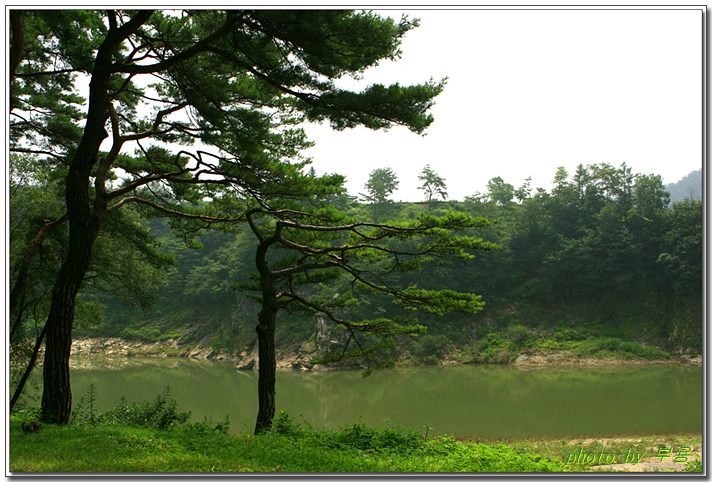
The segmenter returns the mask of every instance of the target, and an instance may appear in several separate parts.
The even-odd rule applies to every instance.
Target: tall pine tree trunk
[[[258,371],[258,401],[259,405],[255,431],[256,435],[267,432],[272,428],[272,422],[275,412],[276,359],[275,350],[275,336],[276,318],[279,308],[277,295],[274,285],[274,281],[267,259],[267,253],[271,245],[277,241],[278,237],[277,232],[271,237],[264,240],[248,215],[251,228],[261,238],[256,253],[256,267],[260,275],[260,287],[262,295],[262,308],[258,316],[260,322],[256,328],[258,336],[258,354],[259,358]]]
[[[43,380],[42,411],[41,420],[47,423],[67,423],[71,412],[71,391],[69,371],[69,364],[76,297],[90,264],[92,247],[101,226],[101,219],[93,215],[89,202],[89,169],[79,169],[82,164],[76,161],[70,168],[67,178],[66,195],[69,218],[69,247],[67,256],[63,263],[53,289],[50,310],[45,328],[46,334]],[[89,168],[94,163],[88,163]]]
[[[276,358],[275,351],[275,332],[277,308],[274,296],[268,302],[265,296],[263,303],[263,308],[259,314],[259,323],[256,329],[258,336],[258,351],[259,357],[258,372],[258,394],[259,406],[255,431],[256,435],[269,431],[272,427],[272,423],[275,413]]]
[[[46,342],[43,379],[44,383],[41,418],[44,422],[64,424],[68,422],[71,411],[71,392],[69,366],[76,297],[91,261],[92,248],[102,226],[107,208],[104,185],[97,185],[96,194],[92,204],[89,187],[90,179],[103,140],[108,137],[106,123],[109,117],[109,82],[113,66],[113,57],[122,41],[151,17],[151,11],[138,11],[130,21],[119,26],[114,18],[115,12],[109,11],[109,31],[97,52],[91,76],[87,117],[83,135],[71,163],[66,180],[66,198],[69,227],[69,243],[67,256],[63,263],[53,289],[51,306],[46,325]]]

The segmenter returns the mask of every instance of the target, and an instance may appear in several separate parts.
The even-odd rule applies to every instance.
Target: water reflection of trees
[[[441,366],[381,370],[364,379],[359,370],[303,372],[294,370],[278,370],[278,410],[286,410],[299,421],[302,414],[312,425],[334,427],[362,421],[373,426],[401,422],[418,430],[426,423],[435,428],[435,433],[452,433],[475,436],[512,436],[606,432],[684,430],[701,417],[701,370],[699,366],[663,366],[583,367]],[[233,431],[240,432],[246,420],[254,420],[256,412],[256,371],[239,371],[229,362],[176,359],[135,359],[120,368],[112,361],[104,360],[85,370],[76,370],[74,398],[78,399],[90,382],[98,387],[100,400],[114,405],[122,394],[135,401],[155,398],[168,384],[182,411],[193,411],[193,421],[211,414],[216,421],[230,413]]]

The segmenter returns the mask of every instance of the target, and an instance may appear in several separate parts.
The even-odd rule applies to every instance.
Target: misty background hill
[[[687,198],[693,200],[702,200],[702,169],[691,172],[685,176],[678,182],[667,184],[666,188],[670,194],[670,202],[672,203],[680,201]]]

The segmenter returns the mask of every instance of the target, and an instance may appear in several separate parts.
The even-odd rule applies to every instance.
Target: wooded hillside
[[[555,173],[556,183],[551,193],[525,185],[517,189],[494,178],[487,193],[472,196],[463,201],[379,204],[378,216],[393,221],[414,219],[421,213],[441,215],[451,210],[498,220],[496,225],[473,234],[502,246],[500,250],[480,252],[467,264],[425,266],[420,272],[402,274],[398,283],[426,288],[445,288],[482,295],[485,311],[474,315],[452,314],[442,317],[418,314],[418,322],[428,327],[427,336],[402,341],[400,350],[436,356],[452,347],[488,349],[487,340],[514,344],[512,351],[525,348],[529,340],[555,337],[560,340],[584,340],[590,337],[610,337],[660,346],[668,350],[700,349],[702,312],[702,202],[688,199],[669,205],[669,198],[659,176],[634,174],[627,168],[601,164],[578,167],[572,176],[562,169]],[[255,240],[247,230],[234,233],[211,232],[200,238],[202,249],[191,249],[173,235],[163,221],[151,221],[151,231],[162,243],[161,251],[175,255],[176,265],[168,268],[153,310],[127,309],[105,294],[101,299],[107,304],[104,323],[92,330],[82,330],[81,334],[125,337],[153,341],[178,338],[187,343],[212,335],[210,346],[236,353],[253,349],[258,306],[233,286],[247,280],[254,267]],[[316,317],[284,313],[278,339],[285,343],[305,342],[317,335]],[[347,309],[349,319],[370,318],[375,311],[398,317],[399,307],[374,294],[366,303]],[[370,222],[375,212],[372,205],[339,196],[330,202],[351,217]],[[335,286],[337,292],[350,289],[346,286]]]

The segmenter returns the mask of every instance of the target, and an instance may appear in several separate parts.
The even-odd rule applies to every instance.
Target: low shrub
[[[143,326],[139,328],[128,327],[121,330],[120,337],[127,340],[135,340],[147,342],[158,342],[162,333],[158,327],[151,327]]]
[[[586,341],[577,346],[575,350],[580,356],[607,356],[611,354],[616,354],[628,358],[653,359],[670,359],[670,354],[653,346],[644,346],[637,342],[628,341],[609,337],[599,338],[589,337]]]
[[[30,406],[14,410],[11,415],[17,420],[21,422],[30,422],[35,421],[40,419],[41,413],[42,411],[40,406]]]
[[[427,364],[434,363],[443,356],[449,345],[449,341],[446,335],[425,335],[417,337],[417,341],[413,343],[412,351],[414,356],[422,362]]]
[[[303,425],[298,423],[285,411],[281,411],[274,419],[271,434],[298,439],[309,439],[309,443],[332,449],[345,450],[354,450],[374,452],[402,452],[422,447],[427,437],[412,429],[399,424],[394,426],[387,425],[385,429],[374,429],[361,422],[341,427],[335,430],[327,429],[316,429],[305,420]]]
[[[411,450],[420,447],[423,442],[423,437],[416,431],[407,429],[399,425],[393,427],[388,426],[384,429],[379,430],[369,427],[362,423],[359,423],[344,427],[339,430],[333,432],[328,440],[327,446],[340,449],[353,449],[366,451],[393,452],[398,452]]]
[[[524,347],[527,343],[536,338],[536,332],[529,328],[522,325],[513,325],[508,327],[505,333],[505,338],[515,344],[519,348]]]
[[[360,422],[334,430],[313,428],[307,421],[302,425],[294,421],[287,412],[282,411],[274,418],[272,431],[267,435],[274,437],[288,437],[301,446],[316,450],[320,447],[346,454],[357,454],[361,457],[376,459],[383,456],[413,457],[429,465],[429,470],[437,471],[486,472],[537,472],[564,471],[563,465],[535,455],[523,453],[503,445],[490,445],[462,442],[448,436],[430,437],[410,428],[399,425],[378,429],[371,428]]]
[[[502,338],[502,335],[498,333],[489,333],[482,338],[474,342],[463,350],[463,354],[460,358],[461,363],[477,363],[500,364],[506,364],[516,359],[519,352],[519,348],[515,343],[510,340]]]
[[[191,412],[177,412],[177,401],[170,397],[170,387],[168,387],[152,401],[146,401],[138,403],[129,401],[126,397],[122,397],[117,405],[102,413],[98,413],[96,407],[97,394],[94,386],[90,385],[85,396],[80,399],[73,411],[70,422],[75,425],[85,425],[134,426],[152,428],[164,430],[169,428],[182,427],[196,433],[214,432],[227,433],[229,429],[229,415],[221,422],[214,423],[211,418],[206,417],[204,421],[188,424]]]

